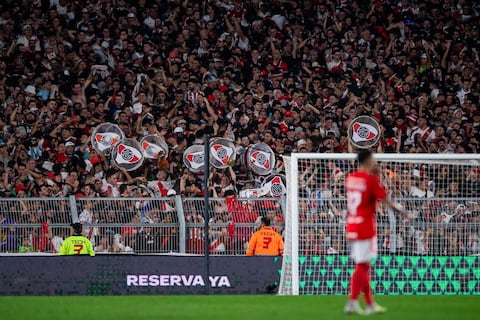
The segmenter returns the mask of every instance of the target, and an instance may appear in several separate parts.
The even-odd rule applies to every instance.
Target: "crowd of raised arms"
[[[22,1],[4,0],[0,5],[0,197],[130,197],[183,195],[189,197],[203,196],[202,180],[185,168],[181,155],[190,145],[203,143],[206,131],[214,131],[212,136],[232,138],[238,151],[260,141],[270,146],[277,156],[277,172],[284,172],[281,155],[295,152],[348,152],[347,127],[359,114],[375,117],[381,125],[381,138],[375,151],[394,153],[478,153],[480,140],[479,77],[479,5],[475,1],[457,0],[344,1],[340,0],[216,1],[104,0],[96,1],[46,0]],[[90,142],[91,130],[106,121],[118,125],[127,137],[138,139],[147,134],[159,135],[169,144],[168,157],[157,162],[147,161],[138,170],[130,171],[116,169],[104,154],[95,151]],[[209,191],[214,197],[236,196],[241,190],[258,187],[258,177],[244,166],[239,159],[227,169],[213,169]],[[444,175],[434,181],[439,191],[454,192],[469,189],[464,180],[451,181]],[[413,192],[429,193],[429,181],[413,177],[410,181]]]
[[[345,152],[347,148],[346,128],[357,115],[370,115],[380,121],[382,137],[377,152],[478,152],[480,112],[477,108],[479,101],[479,56],[478,3],[467,1],[196,1],[71,1],[67,0],[33,1],[31,6],[7,0],[0,5],[0,193],[5,197],[86,195],[115,196],[138,195],[140,190],[128,186],[155,180],[172,182],[157,192],[165,196],[170,190],[193,197],[204,192],[197,178],[184,169],[182,154],[187,146],[204,141],[205,127],[213,127],[214,136],[230,136],[239,149],[260,141],[269,145],[277,155],[299,152]],[[116,123],[128,137],[138,138],[146,134],[158,134],[169,146],[168,159],[156,163],[149,162],[133,172],[113,170],[105,157],[94,150],[89,142],[92,129],[104,122]],[[226,190],[250,188],[254,177],[238,160],[229,170],[216,170],[211,183],[218,196],[223,196]]]

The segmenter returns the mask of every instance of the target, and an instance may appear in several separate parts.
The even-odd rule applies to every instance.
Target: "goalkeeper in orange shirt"
[[[276,256],[283,255],[284,247],[284,243],[281,236],[270,227],[270,219],[266,217],[262,217],[260,220],[260,229],[252,235],[247,248],[246,253],[247,256],[263,255],[266,256]]]

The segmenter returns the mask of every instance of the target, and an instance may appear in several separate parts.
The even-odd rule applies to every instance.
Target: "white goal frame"
[[[290,169],[286,176],[287,182],[287,197],[285,227],[285,235],[290,235],[290,244],[285,243],[286,251],[283,260],[279,294],[299,295],[299,222],[299,188],[298,183],[299,171],[298,160],[356,160],[358,154],[352,153],[293,153],[289,156],[284,156],[289,160]],[[470,161],[480,161],[480,154],[426,154],[415,153],[411,154],[373,154],[377,160],[401,162],[404,161],[408,162],[427,163],[439,163],[451,161],[463,162]],[[288,264],[290,264],[291,270],[291,279],[284,280],[285,271]],[[289,287],[288,294],[281,289],[287,282]],[[291,248],[291,252],[286,252],[289,244]]]

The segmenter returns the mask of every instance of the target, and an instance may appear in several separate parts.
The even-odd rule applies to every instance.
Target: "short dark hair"
[[[358,152],[357,159],[360,165],[362,165],[368,161],[373,155],[373,154],[370,150],[366,149],[363,149]]]
[[[271,221],[270,220],[268,217],[263,217],[262,216],[261,221],[263,224],[263,225],[268,226],[270,226]]]
[[[224,194],[225,197],[234,196],[235,196],[235,191],[233,190],[228,189],[230,190],[226,190]]]
[[[77,223],[72,223],[71,226],[76,234],[81,234],[83,229],[83,227],[81,223],[75,222]]]

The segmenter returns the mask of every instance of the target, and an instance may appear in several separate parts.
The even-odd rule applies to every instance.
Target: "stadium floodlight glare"
[[[407,291],[411,293],[429,289],[441,292],[459,289],[461,283],[467,283],[476,293],[478,280],[475,268],[468,264],[469,247],[455,253],[443,243],[454,236],[468,237],[470,232],[477,234],[479,226],[460,222],[459,215],[480,211],[480,154],[374,154],[378,163],[381,179],[392,199],[403,206],[411,219],[397,216],[380,206],[377,214],[379,257],[372,264],[372,286],[381,292],[397,294]],[[348,256],[348,245],[345,239],[345,226],[346,204],[344,189],[344,178],[357,167],[356,154],[294,153],[284,159],[287,183],[287,213],[285,219],[285,251],[282,265],[279,295],[320,294],[344,294],[348,292],[348,282],[352,264]]]

